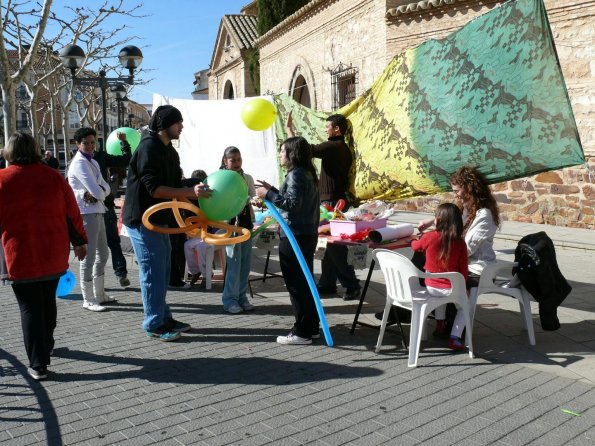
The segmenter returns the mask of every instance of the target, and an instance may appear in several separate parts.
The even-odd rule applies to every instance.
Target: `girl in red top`
[[[467,248],[463,236],[463,223],[461,211],[455,204],[449,203],[440,204],[435,213],[435,230],[425,234],[418,240],[413,241],[411,246],[414,251],[426,251],[426,262],[424,268],[427,272],[433,273],[450,272],[460,272],[467,281],[468,261]],[[426,279],[425,283],[429,295],[439,297],[450,295],[451,291],[451,282],[446,279]],[[441,306],[435,309],[436,329],[437,333],[445,333],[445,318],[446,306]],[[465,349],[464,345],[457,336],[451,336],[449,340],[449,348],[456,350]]]

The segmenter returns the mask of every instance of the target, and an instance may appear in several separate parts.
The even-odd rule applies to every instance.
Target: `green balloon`
[[[125,133],[127,141],[130,144],[132,152],[134,153],[140,141],[141,136],[139,131],[129,127],[122,127],[118,128],[111,132],[107,139],[106,146],[106,150],[108,154],[112,155],[121,156],[122,154],[120,143],[120,141],[117,136],[117,133]]]
[[[220,170],[206,177],[204,183],[209,185],[212,195],[208,198],[198,198],[200,208],[205,214],[209,220],[216,221],[228,220],[238,215],[246,205],[248,198],[248,187],[242,175],[234,171],[228,170]]]

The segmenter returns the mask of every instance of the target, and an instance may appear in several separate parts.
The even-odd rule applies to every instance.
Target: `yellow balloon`
[[[242,120],[249,129],[256,131],[262,131],[267,129],[274,124],[277,114],[275,106],[270,102],[262,98],[256,98],[247,102],[246,102],[242,108],[241,115]]]

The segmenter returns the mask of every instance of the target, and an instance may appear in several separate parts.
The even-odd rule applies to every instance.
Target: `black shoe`
[[[411,311],[400,307],[392,307],[390,311],[388,316],[387,325],[391,325],[397,323],[397,313],[401,323],[411,323]],[[375,314],[376,319],[381,320],[383,316],[383,312],[379,312]]]
[[[190,275],[190,282],[189,282],[191,286],[195,284],[200,278],[201,273],[199,272],[200,273]]]
[[[387,325],[392,325],[396,323],[397,321],[395,316],[393,312],[394,311],[391,307],[391,311],[390,309],[389,314],[387,321]],[[375,314],[375,318],[381,321],[383,317],[383,311],[376,313]]]
[[[343,301],[359,300],[361,296],[361,289],[357,289],[353,288],[352,289],[348,288],[345,292],[343,296]]]
[[[185,283],[184,281],[180,280],[176,281],[173,281],[169,283],[169,287],[176,288],[180,288],[184,287]]]
[[[337,288],[328,288],[317,285],[316,287],[318,291],[319,295],[330,295],[337,294]]]

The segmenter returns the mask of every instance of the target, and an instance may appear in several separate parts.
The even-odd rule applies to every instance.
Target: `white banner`
[[[243,160],[242,169],[256,180],[264,180],[273,185],[278,187],[278,169],[276,139],[273,126],[265,131],[258,132],[248,129],[241,120],[241,110],[243,105],[254,98],[244,98],[232,100],[198,100],[171,98],[154,94],[153,99],[153,111],[159,106],[168,104],[174,106],[182,112],[184,126],[177,148],[180,158],[184,176],[188,178],[194,170],[201,169],[210,174],[219,169],[225,148],[229,146],[236,146],[241,152]],[[263,99],[273,102],[272,97],[267,96]]]

